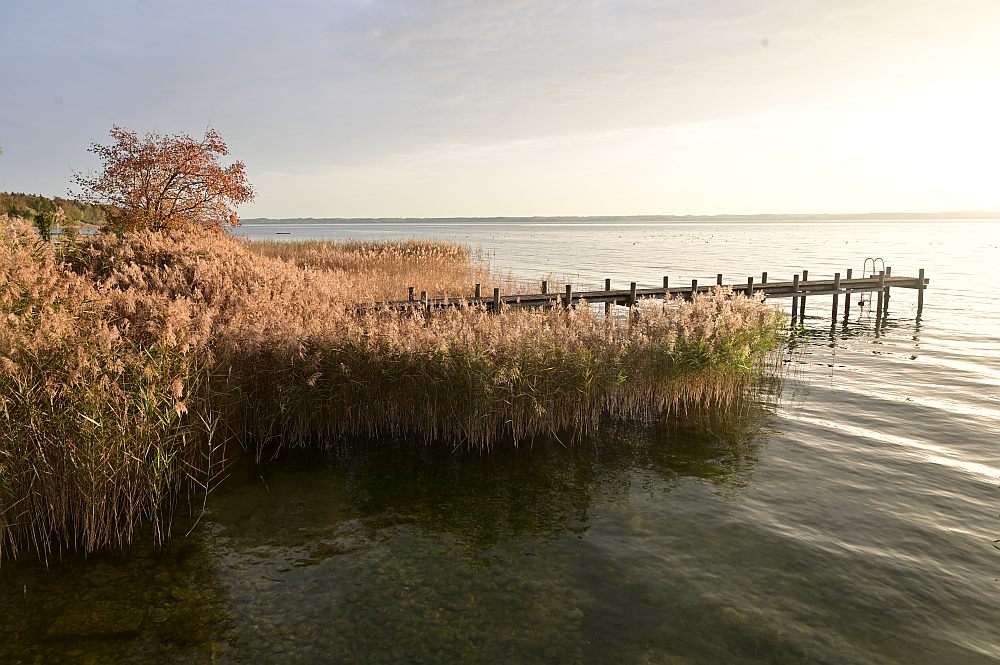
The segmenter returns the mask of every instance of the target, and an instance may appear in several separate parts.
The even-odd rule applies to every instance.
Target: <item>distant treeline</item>
[[[59,210],[63,213],[58,225],[73,226],[87,225],[94,226],[100,226],[106,223],[106,213],[101,207],[75,200],[58,197],[53,198],[32,194],[0,192],[0,214],[23,218],[34,221],[39,213],[47,214],[52,218]]]
[[[358,222],[391,223],[408,222],[418,223],[439,222],[474,222],[516,223],[533,220],[555,223],[604,222],[797,222],[824,221],[903,221],[926,220],[954,221],[977,220],[1000,220],[1000,211],[955,211],[951,212],[921,212],[857,213],[753,214],[684,215],[561,216],[489,217],[411,217],[353,218],[341,217],[319,218],[243,218],[240,223],[300,223],[341,221]]]

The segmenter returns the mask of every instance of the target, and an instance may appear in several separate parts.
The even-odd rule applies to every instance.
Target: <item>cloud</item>
[[[734,120],[768,112],[801,109],[803,113],[855,104],[881,104],[919,94],[942,81],[1000,75],[1000,6],[990,0],[958,0],[948,13],[929,0],[804,0],[764,3],[748,0],[582,0],[575,2],[436,0],[245,2],[64,2],[15,3],[0,24],[0,56],[10,94],[0,100],[0,139],[7,153],[0,161],[0,187],[61,193],[70,168],[87,167],[86,144],[102,139],[112,122],[143,130],[200,132],[211,123],[249,166],[298,176],[379,168],[388,163],[403,164],[414,155],[451,154],[534,141],[560,146],[559,138]],[[532,159],[557,167],[560,148],[534,151]],[[317,214],[333,214],[324,198],[316,194]],[[262,192],[259,205],[267,207],[270,194]]]

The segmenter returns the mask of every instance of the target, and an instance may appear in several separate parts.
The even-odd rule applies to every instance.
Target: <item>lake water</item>
[[[1000,265],[1000,222],[871,222],[686,223],[528,219],[383,222],[252,223],[239,232],[257,239],[438,237],[482,246],[496,266],[527,278],[546,273],[568,276],[578,289],[612,278],[619,286],[713,281],[718,271],[737,284],[766,270],[773,282],[808,268],[811,279],[862,268],[865,257],[883,257],[895,275],[914,275],[923,267],[931,282],[918,320],[915,291],[894,288],[884,326],[855,302],[847,320],[831,321],[830,297],[812,298],[779,380],[769,381],[751,403],[731,413],[661,423],[615,426],[571,448],[544,446],[480,453],[392,441],[331,452],[294,452],[260,466],[242,462],[209,501],[207,512],[186,538],[184,524],[166,550],[65,558],[47,571],[30,560],[0,567],[0,662],[83,662],[608,663],[1000,663],[1000,324],[993,267]]]

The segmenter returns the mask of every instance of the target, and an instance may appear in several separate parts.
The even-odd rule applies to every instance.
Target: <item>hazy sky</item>
[[[0,0],[0,189],[65,195],[73,170],[91,170],[96,164],[86,148],[116,123],[138,131],[201,133],[210,124],[227,140],[234,156],[246,162],[258,199],[240,210],[243,216],[449,216],[1000,210],[1000,0],[808,0],[430,1],[106,1]]]

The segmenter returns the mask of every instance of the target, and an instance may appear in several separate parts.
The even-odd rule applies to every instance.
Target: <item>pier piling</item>
[[[834,276],[832,303],[832,321],[835,322],[836,320],[838,308],[838,301],[839,295],[841,274],[838,271]]]
[[[919,319],[922,314],[924,299],[924,276],[925,272],[923,268],[920,268],[918,274],[917,299],[918,297],[917,306],[917,318]]]
[[[792,308],[792,321],[794,322],[798,315],[799,298],[797,294],[799,293],[799,283],[800,279],[798,274],[793,276],[793,285]]]
[[[851,296],[849,291],[845,295],[844,318],[846,323],[847,319],[848,320],[851,302]],[[846,275],[846,278],[849,282],[852,278],[853,269],[848,267]]]
[[[806,298],[804,295],[800,298],[799,317],[801,323],[804,319],[806,306]],[[809,271],[804,269],[802,272],[801,282],[805,282],[808,281],[808,277]]]

